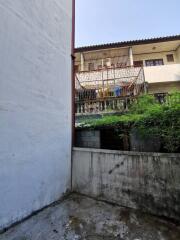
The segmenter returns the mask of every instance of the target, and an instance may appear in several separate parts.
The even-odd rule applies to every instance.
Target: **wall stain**
[[[109,171],[109,174],[112,174],[115,170],[120,168],[120,166],[124,165],[124,162],[119,163],[121,164],[116,164],[114,168]]]

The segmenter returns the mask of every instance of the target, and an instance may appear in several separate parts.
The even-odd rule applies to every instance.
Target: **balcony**
[[[151,84],[152,83],[159,83],[180,81],[180,64],[169,64],[171,65],[154,66],[148,67],[144,67],[145,81]]]
[[[76,114],[78,115],[87,114],[91,114],[106,113],[121,112],[128,111],[129,106],[137,99],[134,97],[106,97],[106,98],[90,100],[77,101],[76,104]]]
[[[118,112],[122,112],[128,110],[129,105],[136,99],[136,97],[145,91],[145,84],[144,73],[143,68],[137,67],[128,67],[124,68],[109,68],[95,71],[85,72],[80,72],[76,73],[76,97],[75,101],[76,105],[76,115],[91,114],[103,113]]]
[[[89,71],[77,72],[76,75],[76,80],[77,86],[76,84],[76,89],[80,88],[79,87],[78,83],[80,83],[81,87],[88,88],[96,88],[96,89],[105,87],[111,85],[120,85],[123,83],[130,83],[137,79],[138,76],[139,80],[144,80],[142,74],[142,68],[138,67],[126,67],[124,68],[108,68],[100,70]]]

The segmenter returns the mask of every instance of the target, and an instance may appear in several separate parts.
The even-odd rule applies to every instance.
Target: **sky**
[[[106,43],[140,39],[173,35],[180,34],[180,0],[76,0],[76,47]]]

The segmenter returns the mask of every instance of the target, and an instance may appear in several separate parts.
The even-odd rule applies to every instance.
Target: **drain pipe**
[[[73,150],[75,139],[75,66],[74,68],[75,54],[74,56],[75,52],[75,0],[72,0],[72,29],[71,46],[71,59],[72,69],[71,80],[72,84],[71,85],[72,89],[71,93],[72,103],[72,111],[71,115],[72,119],[72,125],[71,129],[72,133],[71,138],[71,187],[70,185],[71,189],[70,189],[72,192],[72,184],[73,162]]]

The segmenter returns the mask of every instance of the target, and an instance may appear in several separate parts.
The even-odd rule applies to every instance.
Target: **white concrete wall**
[[[0,0],[0,229],[8,226],[60,198],[67,190],[70,186],[71,135],[71,38],[72,0]]]
[[[122,206],[138,209],[142,211],[179,220],[180,220],[180,154],[146,153],[128,152],[99,149],[88,149],[74,148],[73,155],[73,190],[80,193],[94,197],[101,200],[104,200],[118,204]]]
[[[180,64],[172,64],[172,65],[154,66],[148,67],[144,67],[145,79],[148,83],[168,82],[179,81],[180,81]]]

